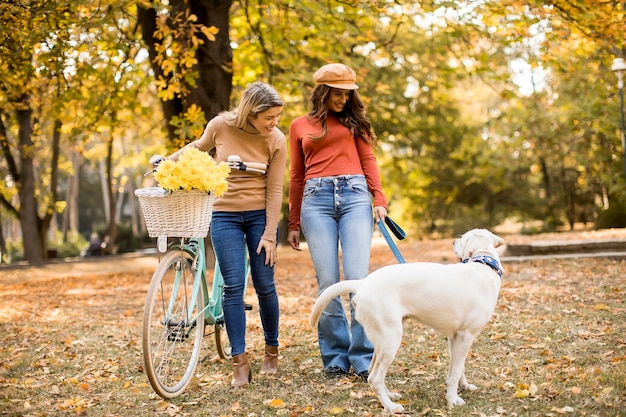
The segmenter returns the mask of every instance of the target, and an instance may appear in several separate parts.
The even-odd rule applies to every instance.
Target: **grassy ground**
[[[141,320],[143,301],[157,259],[110,260],[96,264],[59,264],[40,270],[0,270],[0,415],[17,416],[85,415],[98,417],[159,415],[168,416],[365,416],[386,415],[368,385],[353,377],[329,381],[322,376],[315,332],[308,327],[307,318],[317,290],[309,255],[281,247],[276,276],[281,306],[281,372],[274,377],[258,375],[263,345],[257,307],[251,292],[247,300],[256,306],[248,315],[248,351],[253,362],[253,384],[239,391],[229,387],[231,366],[217,357],[211,336],[205,339],[203,360],[186,394],[166,402],[155,395],[144,372],[141,345]],[[445,339],[427,328],[409,321],[405,326],[404,343],[388,375],[388,387],[403,394],[401,402],[411,416],[626,416],[626,261],[599,259],[548,260],[507,263],[496,314],[474,344],[466,365],[468,379],[480,389],[462,395],[468,404],[450,409],[446,405],[444,383],[448,362]],[[449,240],[422,242],[403,242],[400,248],[407,261],[454,262]],[[373,247],[372,268],[396,262],[388,248],[382,245]]]

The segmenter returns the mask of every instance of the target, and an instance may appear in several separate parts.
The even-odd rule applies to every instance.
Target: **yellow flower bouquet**
[[[187,147],[180,155],[177,161],[167,159],[160,163],[155,172],[154,177],[160,187],[168,191],[181,190],[198,190],[213,194],[217,197],[221,197],[227,190],[227,178],[230,170],[227,164],[223,162],[218,164],[209,154],[193,147]]]
[[[227,163],[218,163],[207,153],[191,147],[184,150],[176,161],[166,159],[159,164],[154,174],[158,187],[141,188],[134,191],[138,198],[141,206],[149,237],[176,237],[199,238],[207,236],[210,226],[213,203],[217,197],[221,197],[227,190],[228,185],[226,180],[230,171]]]

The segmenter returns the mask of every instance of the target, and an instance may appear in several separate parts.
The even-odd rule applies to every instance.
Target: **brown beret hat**
[[[355,90],[359,88],[355,83],[356,79],[356,73],[349,67],[340,63],[333,63],[322,66],[314,73],[313,78],[316,85],[323,84],[332,87],[340,89]]]

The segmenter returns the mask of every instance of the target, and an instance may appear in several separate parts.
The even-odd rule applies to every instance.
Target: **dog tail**
[[[339,296],[350,293],[356,293],[362,282],[362,280],[345,280],[334,284],[327,288],[320,294],[313,307],[309,318],[309,322],[312,328],[316,328],[320,317],[325,308],[331,300]]]

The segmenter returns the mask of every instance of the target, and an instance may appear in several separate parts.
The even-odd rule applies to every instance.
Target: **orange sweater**
[[[231,170],[228,180],[228,191],[214,202],[213,210],[231,212],[266,209],[266,226],[262,238],[276,243],[277,228],[280,218],[283,194],[283,187],[287,153],[285,136],[277,127],[270,136],[262,135],[251,126],[247,130],[242,130],[225,122],[222,116],[218,115],[209,122],[200,138],[185,146],[193,146],[203,151],[216,150],[215,158],[216,162],[226,162],[229,155],[239,155],[244,162],[258,162],[267,164],[268,168],[265,175],[236,170]],[[182,149],[171,155],[170,158],[177,159]]]
[[[387,207],[387,201],[383,193],[381,181],[376,159],[371,145],[360,138],[355,138],[343,124],[334,116],[329,114],[327,120],[327,136],[321,140],[315,141],[309,139],[308,134],[318,135],[322,129],[319,123],[311,123],[308,116],[302,116],[296,119],[291,123],[289,131],[291,165],[290,170],[289,201],[290,210],[289,219],[289,231],[298,230],[300,223],[300,215],[304,184],[309,179],[314,178],[347,175],[364,175],[371,193],[374,199],[374,205]]]

